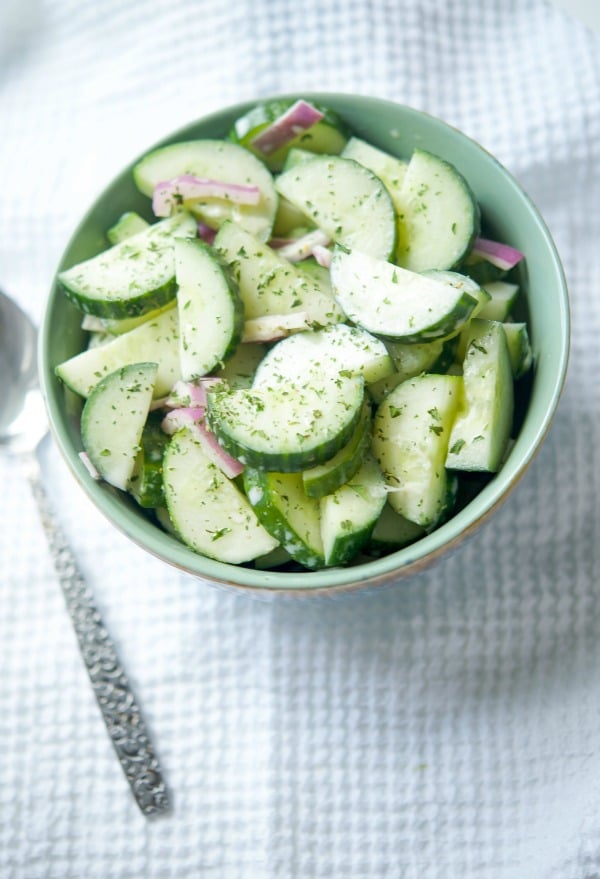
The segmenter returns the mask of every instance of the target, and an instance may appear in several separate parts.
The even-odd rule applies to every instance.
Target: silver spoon
[[[92,595],[79,570],[73,554],[54,514],[42,481],[37,451],[41,441],[48,431],[44,405],[38,383],[37,362],[37,332],[35,326],[17,304],[0,290],[0,373],[3,377],[3,391],[0,397],[0,448],[16,455],[22,463],[33,492],[48,541],[55,568],[75,630],[81,651],[104,721],[120,762],[140,809],[148,816],[169,811],[170,804],[157,759],[144,722],[111,640],[103,624]]]

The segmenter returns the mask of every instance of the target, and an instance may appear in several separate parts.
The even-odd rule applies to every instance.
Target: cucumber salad
[[[58,273],[64,293],[81,311],[87,347],[55,368],[61,382],[82,398],[81,424],[82,456],[91,476],[127,494],[165,529],[198,553],[223,562],[289,570],[353,564],[398,550],[440,526],[500,469],[510,449],[519,381],[531,371],[532,355],[519,276],[523,253],[485,233],[485,220],[466,179],[445,158],[419,148],[401,159],[352,132],[334,111],[308,101],[263,101],[237,121],[225,138],[178,142],[149,151],[133,168],[134,183],[147,200],[147,211],[116,215],[101,252]]]

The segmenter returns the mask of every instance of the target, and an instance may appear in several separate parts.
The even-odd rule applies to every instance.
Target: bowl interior
[[[250,567],[228,565],[202,557],[159,528],[133,501],[105,484],[92,481],[77,455],[82,449],[79,428],[80,400],[66,391],[54,374],[55,366],[83,348],[80,312],[69,302],[55,281],[50,292],[40,334],[40,376],[53,436],[73,473],[97,507],[131,539],[164,561],[201,578],[247,590],[308,591],[342,591],[387,582],[415,572],[439,556],[488,518],[526,469],[548,429],[564,383],[569,350],[569,317],[566,285],[560,260],[546,225],[533,204],[511,175],[488,153],[470,139],[438,119],[410,108],[378,99],[340,94],[305,93],[287,97],[315,99],[339,112],[355,134],[400,157],[408,158],[416,145],[446,158],[465,175],[481,207],[485,235],[508,242],[526,254],[520,281],[527,295],[525,308],[535,359],[533,374],[517,384],[516,415],[518,434],[505,465],[464,507],[445,524],[417,542],[386,557],[347,568],[298,573],[256,570]],[[58,270],[90,257],[106,247],[105,232],[124,211],[133,210],[152,220],[150,200],[139,193],[132,180],[133,161],[110,185],[87,212],[67,246]],[[162,144],[196,138],[222,138],[235,119],[254,104],[249,101],[208,116],[163,139]]]

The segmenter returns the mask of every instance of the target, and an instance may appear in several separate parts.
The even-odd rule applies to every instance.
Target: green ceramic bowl
[[[54,282],[49,296],[40,337],[40,372],[52,433],[74,476],[103,514],[133,541],[161,560],[191,575],[213,583],[259,593],[332,594],[390,583],[419,571],[459,543],[485,521],[507,497],[536,454],[549,428],[565,379],[569,347],[569,315],[567,289],[559,257],[545,223],[532,202],[509,173],[479,145],[440,120],[408,107],[377,99],[341,94],[305,94],[286,97],[305,97],[329,106],[340,114],[355,134],[401,157],[408,157],[416,145],[446,158],[466,176],[480,204],[487,236],[505,240],[527,254],[520,280],[526,293],[527,318],[536,364],[530,379],[519,382],[516,417],[518,434],[505,466],[447,523],[410,546],[385,557],[351,567],[310,572],[268,572],[220,563],[196,554],[152,522],[133,501],[104,484],[91,480],[77,454],[82,450],[79,429],[80,402],[67,394],[53,373],[57,364],[82,349],[84,336],[80,328],[81,316]],[[132,177],[132,164],[123,171],[88,210],[67,247],[57,271],[93,255],[105,247],[105,231],[123,211],[132,209],[148,216],[149,201],[136,190]],[[191,124],[169,136],[162,143],[196,138],[225,136],[235,119],[248,110],[253,101],[219,111]]]

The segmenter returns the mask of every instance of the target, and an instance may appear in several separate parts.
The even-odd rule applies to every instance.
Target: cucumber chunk
[[[531,369],[533,362],[533,353],[526,322],[504,322],[503,326],[505,333],[514,381],[520,379]]]
[[[150,412],[142,432],[139,451],[136,457],[132,474],[127,489],[141,507],[148,508],[162,507],[165,503],[162,471],[163,455],[170,437],[161,429],[162,412]]]
[[[447,281],[410,271],[356,250],[348,251],[338,247],[334,251],[331,267],[331,277],[334,294],[347,317],[353,322],[377,335],[409,343],[423,342],[446,336],[458,331],[469,320],[479,301],[463,286],[458,287]]]
[[[220,261],[212,249],[202,241],[179,239],[175,244],[176,277],[178,286],[177,298],[179,322],[180,360],[182,378],[187,381],[206,375],[222,364],[234,352],[242,337],[244,318],[243,305],[229,271]]]
[[[425,374],[405,381],[390,393],[379,406],[374,417],[372,448],[390,489],[389,502],[394,510],[409,520],[425,528],[433,528],[444,515],[448,499],[448,477],[444,464],[447,453],[450,434],[461,396],[462,380],[461,376]]]
[[[244,472],[244,485],[247,496],[263,526],[281,545],[289,556],[306,567],[312,569],[322,567],[325,563],[320,521],[320,508],[317,500],[307,497],[303,490],[301,474],[272,472],[247,467]]]
[[[211,459],[189,429],[183,429],[172,437],[165,452],[163,467],[164,491],[170,520],[182,541],[201,554],[220,561],[235,564],[243,563],[267,554],[277,546],[277,542],[260,524],[252,507],[244,495]]]
[[[505,331],[501,323],[476,319],[471,322],[466,352],[463,362],[463,390],[460,407],[451,431],[446,466],[458,470],[496,472],[500,467],[507,449],[512,425],[514,405],[513,378]]]
[[[335,492],[324,497],[320,500],[321,530],[326,565],[333,566],[348,564],[367,543],[386,502],[386,488],[384,478],[380,468],[372,455],[368,455],[355,475],[345,484],[339,487]]]
[[[134,181],[142,193],[152,198],[156,184],[183,175],[190,175],[217,180],[225,183],[255,185],[259,187],[261,195],[258,204],[253,206],[228,203],[221,199],[205,199],[191,202],[185,206],[196,216],[215,229],[229,218],[265,242],[270,236],[277,208],[277,197],[272,176],[263,163],[240,145],[220,140],[202,139],[169,145],[152,151],[142,158],[134,168]]]
[[[341,152],[347,139],[345,126],[337,114],[329,108],[325,108],[313,102],[309,103],[324,114],[324,118],[277,149],[267,155],[254,147],[253,140],[265,129],[274,122],[292,106],[293,100],[274,99],[257,104],[247,113],[236,120],[228,136],[229,140],[236,142],[253,152],[273,171],[279,171],[283,167],[290,150],[301,148],[312,156],[317,153],[336,154]]]
[[[324,375],[328,375],[334,378],[342,372],[363,376],[366,383],[376,382],[393,371],[393,363],[383,342],[361,328],[339,323],[317,331],[300,332],[281,341],[272,347],[257,369],[253,387],[266,387],[288,382],[297,382]]]
[[[467,182],[454,166],[439,157],[417,147],[412,154],[403,182],[400,197],[404,209],[399,212],[400,233],[396,256],[399,265],[417,272],[433,269],[452,269],[462,261],[470,250],[479,232],[479,207]]]
[[[189,214],[183,213],[156,223],[87,260],[59,273],[58,278],[67,295],[83,312],[107,318],[121,318],[137,316],[161,307],[173,299],[176,294],[174,242],[178,237],[194,238],[198,230],[194,220]]]
[[[407,519],[395,511],[388,501],[383,508],[373,530],[365,550],[368,555],[379,557],[398,550],[414,542],[424,536],[427,532],[423,527]]]
[[[519,285],[503,281],[493,281],[486,284],[485,289],[490,297],[489,301],[485,305],[479,312],[477,316],[483,319],[502,321],[506,321],[510,315],[515,305],[519,292]]]
[[[57,376],[73,391],[83,397],[88,397],[94,388],[102,378],[115,370],[136,362],[155,361],[159,365],[154,387],[155,398],[166,395],[177,380],[181,379],[179,356],[179,327],[176,307],[171,307],[137,327],[99,346],[87,349],[58,365],[55,370]]]
[[[288,472],[301,471],[324,461],[333,456],[350,438],[360,415],[364,392],[362,377],[346,376],[314,378],[309,384],[283,384],[277,387],[242,389],[231,391],[215,388],[208,391],[207,421],[222,445],[230,454],[249,466],[272,471]]]
[[[318,498],[332,493],[354,476],[356,472],[360,468],[370,446],[371,438],[371,411],[369,403],[365,398],[358,423],[348,443],[328,461],[302,472],[302,478],[304,490],[308,496]]]
[[[382,260],[393,256],[396,245],[396,215],[389,193],[380,179],[369,170],[353,160],[334,156],[320,156],[283,172],[275,181],[278,193],[301,210],[313,223],[324,231],[333,240],[349,248],[356,248]]]
[[[148,228],[150,224],[134,211],[128,211],[121,215],[117,222],[112,225],[107,231],[106,236],[111,245],[117,244]]]
[[[326,287],[315,277],[309,276],[281,256],[277,252],[237,225],[230,222],[223,225],[217,234],[214,244],[215,249],[230,266],[243,302],[246,320],[257,318],[270,314],[278,315],[297,312],[306,312],[315,325],[323,326],[341,321],[343,317],[341,310]]]
[[[81,433],[83,445],[92,463],[102,478],[111,485],[122,490],[127,490],[135,465],[142,433],[147,419],[157,372],[157,363],[131,363],[104,377],[89,396],[83,408],[81,418]]]

